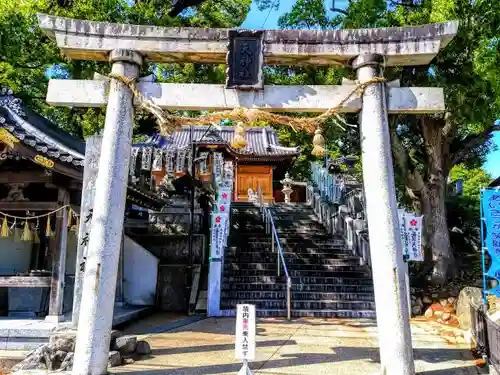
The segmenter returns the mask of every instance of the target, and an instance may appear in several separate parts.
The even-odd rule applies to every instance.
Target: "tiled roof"
[[[50,121],[22,104],[21,100],[12,96],[10,92],[3,90],[0,93],[0,126],[6,129],[27,145],[35,149],[40,153],[47,154],[50,158],[57,159],[64,163],[68,163],[79,167],[83,165],[85,150],[85,143],[60,129],[59,127]]]
[[[47,155],[50,159],[59,161],[66,165],[75,169],[79,175],[83,178],[83,169],[85,154],[85,142],[60,129],[57,125],[25,106],[20,99],[14,97],[11,92],[4,90],[0,90],[0,127],[5,128],[25,144],[34,149],[39,153]],[[133,185],[129,184],[127,198],[128,200],[149,208],[161,208],[166,202],[153,192],[143,190]]]
[[[245,138],[247,142],[247,146],[243,149],[233,149],[234,152],[245,155],[264,156],[293,156],[299,153],[299,147],[284,147],[279,145],[278,137],[274,129],[269,127],[250,127],[246,129]],[[134,147],[150,147],[161,148],[166,150],[187,148],[191,142],[191,126],[186,126],[169,136],[163,136],[156,134],[150,137],[144,142],[135,144]],[[220,131],[213,127],[209,130],[209,126],[192,126],[193,133],[192,137],[194,142],[205,144],[223,144],[231,148],[231,142],[234,137],[234,126],[221,126]]]

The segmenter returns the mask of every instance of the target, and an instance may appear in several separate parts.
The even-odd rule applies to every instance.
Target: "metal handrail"
[[[277,264],[277,276],[279,277],[281,274],[281,267],[282,265],[285,274],[286,280],[286,288],[287,310],[287,319],[291,321],[291,291],[292,283],[291,278],[289,274],[284,255],[283,251],[276,228],[272,214],[269,207],[265,205],[261,188],[259,186],[258,191],[258,199],[262,217],[263,221],[265,225],[266,233],[271,235],[271,249],[273,253],[278,249]]]

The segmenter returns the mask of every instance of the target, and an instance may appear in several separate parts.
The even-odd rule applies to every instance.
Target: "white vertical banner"
[[[255,359],[255,352],[256,346],[255,342],[256,332],[255,305],[239,304],[237,306],[236,333],[235,354],[235,358],[244,362],[250,361]]]
[[[406,239],[407,237],[409,260],[412,261],[424,261],[424,255],[422,249],[421,243],[422,227],[422,216],[417,216],[409,214],[405,214]]]
[[[219,193],[218,191],[217,204],[216,211],[220,212],[221,213],[229,213],[230,211],[231,199],[231,193],[232,189],[230,188],[224,187],[226,188],[220,188]]]
[[[405,219],[406,213],[404,209],[398,209],[398,215],[400,231],[401,240],[402,242],[403,258],[406,262],[409,258],[408,241],[407,237],[406,224]]]
[[[212,218],[210,252],[210,258],[214,259],[218,259],[222,257],[225,245],[226,237],[226,227],[228,223],[228,213],[211,213]]]

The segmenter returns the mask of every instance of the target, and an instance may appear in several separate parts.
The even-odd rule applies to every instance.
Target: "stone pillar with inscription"
[[[72,316],[72,324],[74,329],[78,328],[78,321],[79,317],[83,283],[83,278],[85,267],[85,262],[87,258],[87,248],[90,237],[95,191],[95,187],[99,164],[99,160],[101,149],[102,136],[92,136],[87,138],[86,143],[82,192],[80,211],[80,218],[78,236],[78,241],[75,270],[76,270],[74,290],[74,294]]]
[[[96,182],[92,220],[92,234],[89,239],[85,269],[74,363],[72,374],[77,375],[101,375],[107,372],[108,359],[120,252],[122,240],[131,148],[134,117],[133,94],[130,89],[117,79],[112,79],[110,85],[103,138],[98,173]],[[142,56],[136,52],[128,50],[113,50],[108,58],[112,64],[112,72],[132,80],[139,76],[139,68],[142,63]]]

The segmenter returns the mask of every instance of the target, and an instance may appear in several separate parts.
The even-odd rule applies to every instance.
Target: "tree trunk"
[[[454,259],[450,245],[450,240],[446,216],[446,186],[448,174],[449,154],[449,142],[443,130],[445,124],[444,119],[424,117],[414,122],[409,126],[419,127],[422,133],[426,159],[424,163],[425,169],[420,171],[409,157],[409,153],[403,145],[396,132],[397,118],[393,121],[391,128],[392,151],[396,162],[405,179],[406,193],[413,203],[413,207],[416,213],[423,215],[423,245],[425,252],[425,260],[423,270],[424,275],[431,273],[431,283],[438,285],[443,284],[449,275],[449,270],[454,270]]]
[[[432,256],[431,260],[427,257],[426,262],[432,261],[433,266],[431,280],[432,284],[442,285],[446,280],[449,275],[449,270],[454,269],[454,258],[451,250],[445,203],[447,178],[448,174],[445,157],[448,153],[447,144],[442,132],[444,125],[443,119],[422,118],[421,123],[422,133],[424,138],[426,154],[428,159],[427,168],[425,179],[425,187],[420,195],[422,212],[424,217],[425,237],[424,245],[427,249],[426,253]]]
[[[424,246],[426,257],[425,261],[428,265],[432,264],[431,283],[437,285],[441,285],[445,283],[450,272],[454,267],[454,258],[451,251],[449,233],[446,217],[445,196],[446,196],[445,181],[440,181],[440,183],[428,183],[425,189],[425,193],[421,197],[420,201],[421,213],[424,218]]]

